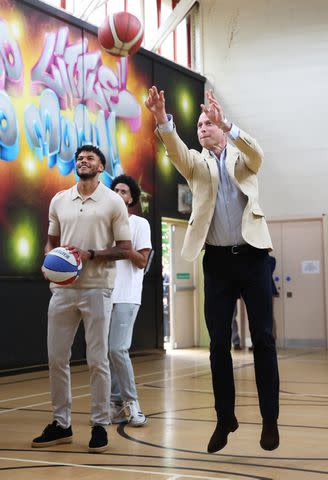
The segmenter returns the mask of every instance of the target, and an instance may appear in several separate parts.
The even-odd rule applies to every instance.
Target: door
[[[276,261],[276,266],[273,273],[273,277],[278,293],[277,297],[273,297],[273,315],[276,332],[276,341],[278,347],[285,347],[285,335],[284,312],[284,301],[282,263],[282,225],[281,221],[276,223],[270,223],[269,228],[274,248],[270,255],[275,257]]]
[[[273,242],[274,248],[273,254],[277,261],[276,269],[273,275],[280,296],[274,299],[274,315],[276,320],[278,345],[283,346],[322,347],[326,346],[325,315],[325,293],[323,235],[323,225],[321,219],[300,220],[279,222],[269,222],[269,227]]]
[[[195,346],[195,336],[196,298],[196,287],[195,283],[196,273],[196,267],[195,262],[188,262],[181,257],[181,251],[187,226],[187,222],[169,222],[169,229],[170,270],[170,342],[171,348],[189,348]]]

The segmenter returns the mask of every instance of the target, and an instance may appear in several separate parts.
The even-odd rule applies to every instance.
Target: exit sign
[[[190,278],[190,273],[177,273],[176,276],[177,279],[185,280],[189,280]]]

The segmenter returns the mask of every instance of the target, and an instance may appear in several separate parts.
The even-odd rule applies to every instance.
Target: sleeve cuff
[[[162,124],[159,124],[158,127],[159,132],[172,132],[174,129],[173,121],[173,117],[171,114],[167,114],[167,122]]]
[[[228,133],[229,138],[233,139],[231,140],[235,140],[239,137],[240,131],[239,127],[232,123],[232,126],[229,132]]]

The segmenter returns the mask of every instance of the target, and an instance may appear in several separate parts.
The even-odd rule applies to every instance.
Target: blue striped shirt
[[[227,170],[225,161],[226,157],[226,147],[222,152],[219,159],[211,151],[210,153],[216,160],[220,179],[215,208],[211,223],[206,240],[208,244],[219,246],[238,245],[246,243],[243,238],[241,233],[242,217],[247,201],[247,197],[241,191],[230,177]]]

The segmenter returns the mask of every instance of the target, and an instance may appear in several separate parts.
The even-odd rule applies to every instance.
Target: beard
[[[80,179],[85,180],[91,179],[97,176],[99,173],[100,172],[96,171],[85,173],[81,173],[78,171],[77,170],[77,174]]]

